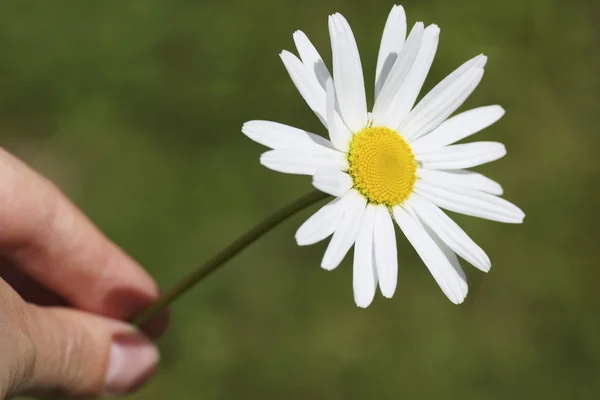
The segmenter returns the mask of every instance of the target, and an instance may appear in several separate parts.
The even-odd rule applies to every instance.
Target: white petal
[[[393,207],[393,213],[398,225],[430,271],[436,281],[442,290],[453,303],[458,304],[463,302],[467,294],[467,289],[463,278],[457,271],[444,253],[422,226],[400,206]]]
[[[300,93],[309,106],[321,121],[325,127],[327,127],[326,114],[326,104],[325,91],[317,79],[316,75],[305,66],[296,56],[285,50],[281,52],[280,56],[292,80]]]
[[[456,80],[470,70],[476,68],[484,68],[487,62],[487,58],[484,54],[480,54],[467,61],[460,66],[448,75],[433,88],[430,92],[425,95],[423,99],[427,102],[433,98],[438,96],[442,92]]]
[[[423,168],[432,169],[455,169],[468,168],[484,164],[502,158],[506,153],[505,147],[502,143],[494,142],[473,142],[475,143],[459,144],[447,146],[440,149],[422,154],[415,154],[415,158],[420,162]]]
[[[308,70],[314,74],[322,88],[325,88],[326,81],[331,78],[331,76],[325,64],[320,55],[308,38],[303,32],[298,30],[293,35],[294,41],[302,62]]]
[[[347,173],[336,170],[323,170],[316,173],[313,177],[313,184],[318,190],[336,197],[342,197],[351,189],[353,184],[352,179]]]
[[[413,119],[415,112],[419,112],[436,98],[447,93],[450,86],[455,85],[457,80],[463,79],[464,75],[472,73],[476,69],[482,69],[485,65],[488,59],[483,55],[479,55],[464,63],[441,81],[431,90],[427,93],[407,118],[403,122],[400,128],[404,129],[408,122]],[[450,90],[450,94],[452,94],[453,90]]]
[[[354,250],[353,273],[353,289],[355,301],[358,307],[365,308],[370,305],[375,295],[377,283],[373,262],[373,235],[375,212],[375,206],[368,205],[364,213],[358,235],[356,241]]]
[[[430,25],[423,32],[421,43],[417,56],[401,86],[396,92],[396,95],[390,103],[382,123],[391,128],[397,130],[412,108],[421,89],[433,61],[437,48],[439,37],[439,28],[435,25]],[[385,84],[383,90],[385,90]]]
[[[244,123],[241,131],[248,137],[256,142],[273,149],[317,148],[324,146],[329,148],[333,148],[332,143],[328,140],[315,134],[296,128],[275,122],[255,120]]]
[[[297,231],[295,237],[298,245],[302,246],[314,244],[324,239],[332,234],[341,220],[344,210],[344,204],[342,199],[337,198],[324,206],[303,223]]]
[[[432,203],[416,194],[413,194],[405,204],[409,207],[412,208],[421,221],[427,226],[454,252],[477,268],[487,273],[491,266],[490,259],[482,249],[449,217],[445,213]]]
[[[456,254],[438,237],[434,231],[433,231],[420,220],[418,216],[411,207],[405,209],[411,216],[426,232],[440,249],[444,255],[450,263],[458,275],[461,287],[461,292],[465,292],[465,297],[468,292],[468,285],[466,276],[461,266]]]
[[[406,16],[403,7],[399,5],[394,5],[389,15],[385,25],[379,50],[376,70],[375,99],[377,99],[379,93],[386,79],[399,55],[405,40],[407,27],[406,22]]]
[[[355,190],[350,190],[344,197],[344,213],[340,222],[334,233],[332,238],[325,252],[321,265],[325,270],[333,270],[338,266],[354,243],[357,237],[362,218],[366,205],[366,199]]]
[[[460,107],[481,81],[484,72],[483,68],[477,67],[470,67],[452,81],[443,80],[438,86],[442,86],[442,88],[436,87],[417,105],[398,129],[408,142],[414,140],[435,129]]]
[[[352,132],[357,132],[364,128],[367,124],[367,114],[366,99],[362,67],[358,50],[354,36],[349,25],[343,16],[340,13],[329,16],[329,29],[332,48],[333,72],[335,87],[341,115],[345,123]]]
[[[522,223],[525,214],[515,205],[503,199],[487,193],[454,186],[438,184],[433,185],[422,180],[418,180],[415,184],[415,191],[419,194],[438,206],[454,212],[496,221],[508,223]]]
[[[459,114],[447,120],[431,132],[416,140],[411,142],[410,145],[414,152],[425,152],[435,150],[458,141],[478,132],[491,125],[501,118],[504,114],[504,110],[501,106],[495,105],[473,109]]]
[[[335,109],[336,101],[336,95],[332,79],[329,79],[326,83],[327,102],[326,109],[326,113],[328,124],[329,136],[334,146],[339,150],[345,152],[348,150],[349,144],[352,137],[352,133],[348,129]]]
[[[387,207],[380,205],[376,207],[376,212],[374,226],[374,244],[376,265],[380,288],[383,295],[388,298],[392,297],[395,291],[397,285],[398,267],[396,240],[393,222]]]
[[[467,297],[468,291],[468,284],[466,276],[461,266],[457,256],[435,233],[425,226],[425,229],[428,235],[432,238],[435,243],[440,249],[449,262],[456,273],[459,281],[461,293],[465,293],[463,299]]]
[[[376,99],[373,109],[374,125],[392,126],[396,127],[403,116],[398,118],[396,114],[398,110],[397,104],[401,103],[403,93],[402,89],[406,79],[416,59],[422,44],[424,26],[422,22],[417,22],[412,29],[397,58],[386,78]],[[405,115],[409,113],[407,109]]]
[[[261,155],[260,162],[269,169],[285,173],[308,175],[314,175],[317,171],[325,169],[332,169],[347,170],[348,166],[347,161],[344,154],[335,150],[325,148],[315,149],[303,149],[282,149],[267,151]]]
[[[481,191],[496,195],[503,195],[503,190],[501,185],[489,178],[479,173],[467,170],[453,170],[449,171],[435,170],[431,170],[423,168],[417,168],[417,176],[427,182],[435,184],[439,184],[454,185],[462,187]]]

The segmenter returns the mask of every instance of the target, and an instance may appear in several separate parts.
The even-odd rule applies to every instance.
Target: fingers
[[[1,368],[9,374],[0,374],[0,395],[45,394],[75,397],[86,397],[123,394],[138,388],[153,372],[158,361],[158,352],[151,341],[135,331],[133,327],[118,321],[67,308],[53,307],[45,308],[22,302],[15,293],[0,300],[2,318],[0,322],[0,332],[8,334],[0,338]],[[2,378],[6,379],[3,386]]]
[[[137,388],[153,373],[158,361],[158,351],[150,340],[135,332],[133,328],[125,324],[71,309],[61,308],[42,308],[31,305],[29,313],[30,320],[28,324],[36,355],[32,374],[28,385],[36,391],[50,392],[70,396],[114,395],[123,394]]]
[[[13,156],[0,149],[0,169],[2,173],[0,180],[0,245],[8,256],[30,277],[61,296],[75,307],[112,317],[124,319],[130,317],[158,296],[158,289],[153,281],[140,266],[113,243],[105,238],[76,207],[71,204],[51,183],[34,172]]]
[[[41,284],[28,276],[11,262],[0,257],[0,279],[2,279],[7,283],[27,302],[39,305],[48,306],[67,306],[68,304],[65,300],[55,293],[49,290]]]

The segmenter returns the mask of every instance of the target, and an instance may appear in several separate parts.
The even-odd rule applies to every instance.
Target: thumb
[[[27,304],[26,309],[28,333],[31,341],[34,354],[30,368],[29,378],[24,387],[26,393],[50,393],[76,397],[123,394],[137,388],[153,373],[159,358],[157,350],[154,344],[131,326],[122,322],[71,309],[58,307],[44,308]]]

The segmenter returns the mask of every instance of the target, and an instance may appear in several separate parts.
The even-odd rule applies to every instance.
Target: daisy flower
[[[298,245],[310,245],[332,236],[321,263],[323,269],[334,270],[354,244],[353,277],[354,300],[359,307],[366,307],[372,302],[378,285],[384,297],[391,298],[397,286],[398,264],[394,220],[423,261],[446,296],[456,305],[464,301],[468,291],[467,281],[457,256],[486,273],[491,267],[489,256],[440,208],[463,214],[506,223],[521,223],[525,215],[519,208],[498,196],[502,194],[501,186],[489,178],[466,169],[499,159],[506,154],[504,145],[497,142],[455,143],[493,124],[505,113],[501,106],[495,105],[476,108],[449,118],[473,91],[482,79],[486,58],[481,54],[463,64],[439,83],[414,106],[436,52],[440,29],[436,26],[417,22],[406,38],[406,17],[402,6],[394,6],[386,22],[377,59],[373,112],[368,112],[360,57],[354,36],[346,19],[340,14],[331,15],[328,22],[332,51],[333,77],[315,48],[303,32],[297,31],[293,36],[300,58],[285,50],[280,55],[289,74],[303,98],[328,130],[329,140],[307,131],[270,121],[251,121],[244,124],[242,132],[253,140],[272,149],[261,155],[260,162],[266,167],[283,173],[312,175],[315,188],[336,197],[307,220],[296,232]]]

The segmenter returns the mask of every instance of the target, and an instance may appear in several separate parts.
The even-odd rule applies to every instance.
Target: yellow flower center
[[[416,178],[416,169],[417,165],[411,148],[397,132],[385,127],[367,127],[354,135],[350,144],[348,154],[349,168],[348,173],[352,177],[354,188],[360,192],[370,203],[383,204],[390,207],[400,204],[408,198],[413,189]]]

